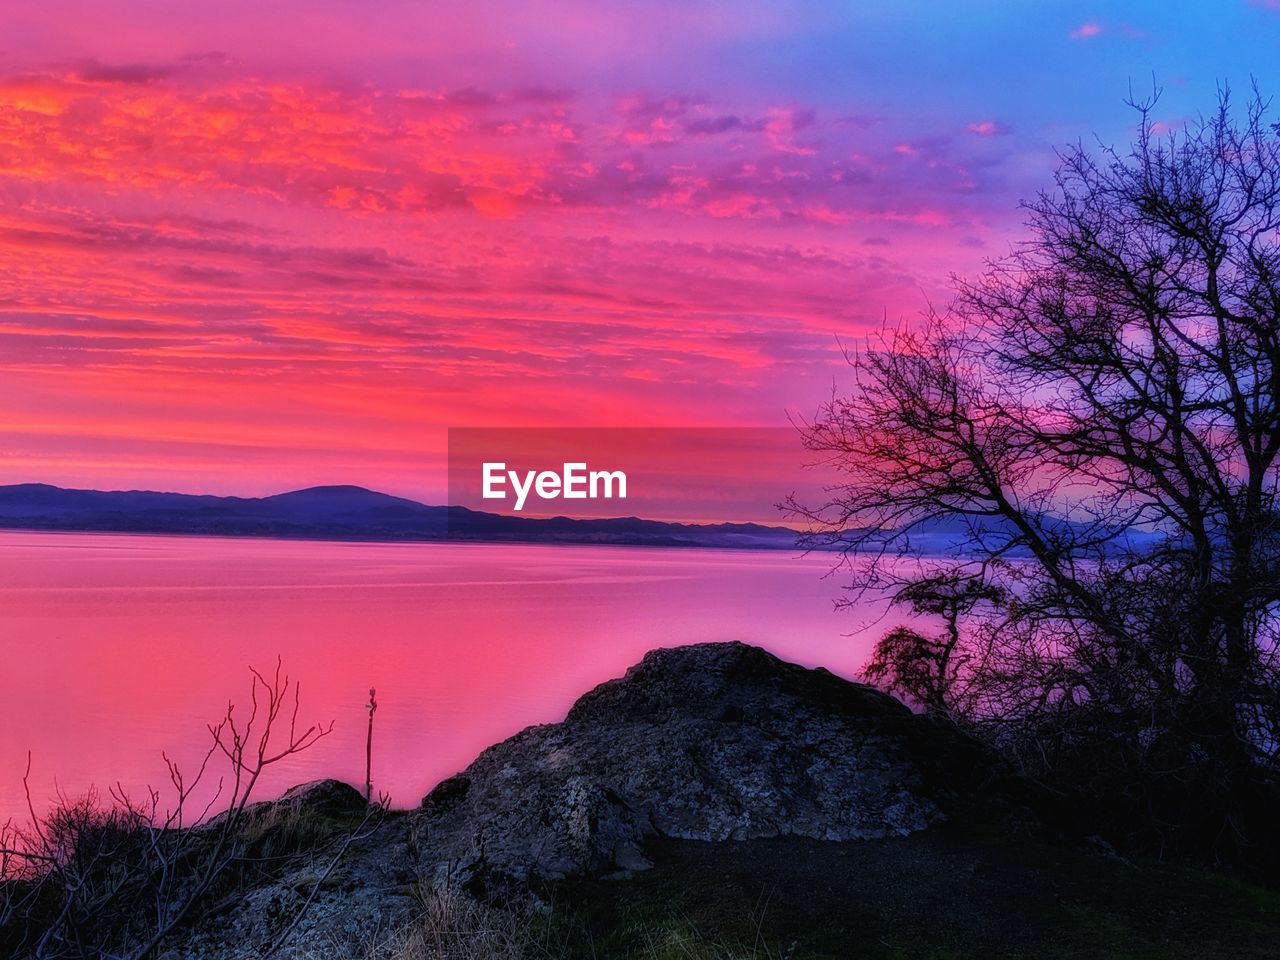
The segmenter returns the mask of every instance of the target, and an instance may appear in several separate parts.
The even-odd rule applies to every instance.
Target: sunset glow
[[[0,14],[0,376],[6,400],[0,430],[0,481],[258,494],[320,483],[356,483],[430,501],[444,497],[447,426],[785,426],[787,412],[808,412],[842,373],[841,346],[946,296],[948,274],[969,272],[1020,236],[1019,200],[1047,182],[1056,145],[1092,134],[1123,143],[1132,119],[1122,98],[1157,72],[1161,120],[1177,126],[1220,80],[1248,83],[1233,71],[1240,45],[1213,47],[1194,10],[1128,4],[1124,15],[1057,4],[977,13],[875,3],[763,5],[747,16],[734,3],[596,4],[225,3],[209,9],[137,0],[93,5],[53,2]],[[1236,4],[1212,12],[1232,22],[1214,35],[1252,38],[1251,64],[1271,62],[1280,17],[1264,5]],[[1026,62],[1013,85],[1004,61]]]

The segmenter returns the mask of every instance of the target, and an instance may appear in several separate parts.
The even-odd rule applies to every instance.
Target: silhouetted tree
[[[1030,237],[975,281],[959,281],[955,302],[849,356],[857,378],[851,394],[834,396],[804,429],[805,444],[844,471],[843,481],[825,505],[792,505],[811,521],[811,541],[841,546],[856,587],[893,588],[911,605],[937,581],[980,585],[982,603],[955,609],[944,637],[900,633],[881,642],[871,672],[929,706],[956,710],[1016,753],[1030,772],[1083,793],[1130,835],[1239,862],[1276,838],[1273,809],[1280,733],[1277,665],[1280,589],[1277,497],[1280,408],[1280,141],[1257,91],[1239,115],[1224,89],[1215,112],[1176,132],[1158,136],[1149,101],[1138,104],[1138,136],[1128,151],[1074,147],[1063,152],[1053,188],[1026,204]],[[947,558],[929,555],[939,533],[963,541]]]
[[[966,680],[973,657],[962,645],[961,619],[982,604],[997,603],[1003,598],[1002,590],[980,579],[961,575],[951,576],[925,576],[905,585],[892,597],[895,603],[908,605],[914,613],[939,617],[943,623],[943,632],[936,636],[924,634],[910,627],[900,626],[889,631],[876,643],[871,660],[863,667],[866,679],[902,694],[930,712],[964,715],[968,707],[957,700],[969,687]]]

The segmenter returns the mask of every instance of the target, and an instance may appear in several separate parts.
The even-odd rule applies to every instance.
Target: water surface
[[[163,750],[192,766],[206,741],[205,724],[221,716],[229,697],[247,705],[248,667],[271,668],[278,655],[302,687],[302,719],[334,720],[334,734],[261,785],[264,798],[293,783],[325,775],[363,783],[367,688],[378,690],[374,745],[374,789],[389,791],[396,806],[413,805],[435,783],[466,765],[480,749],[530,724],[559,720],[577,695],[622,671],[650,648],[733,638],[762,645],[785,657],[851,675],[864,660],[870,637],[848,638],[855,621],[832,612],[839,581],[827,578],[828,558],[764,552],[528,545],[379,544],[111,535],[4,532],[0,534],[0,639],[5,655],[0,677],[0,820],[24,810],[20,779],[31,750],[33,799],[42,808],[58,788],[70,795],[117,783],[134,793],[164,781]]]

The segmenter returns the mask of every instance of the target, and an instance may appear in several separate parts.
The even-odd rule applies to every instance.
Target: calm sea
[[[397,806],[413,806],[434,783],[464,767],[482,748],[528,725],[558,720],[578,695],[622,671],[650,648],[733,638],[759,644],[787,658],[852,675],[884,623],[852,638],[846,634],[866,623],[832,611],[840,580],[826,577],[830,558],[783,553],[567,546],[384,544],[0,532],[0,820],[25,811],[21,780],[30,750],[32,798],[41,810],[59,790],[71,796],[118,783],[133,794],[165,782],[162,751],[193,767],[207,742],[206,723],[222,716],[229,698],[247,707],[250,666],[271,670],[278,656],[301,688],[301,719],[335,722],[333,735],[276,771],[259,790],[264,799],[295,783],[326,775],[363,783],[367,689],[377,687],[374,745],[374,789],[388,791]]]

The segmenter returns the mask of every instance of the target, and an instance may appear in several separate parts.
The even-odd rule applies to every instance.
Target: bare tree
[[[230,702],[220,722],[208,725],[209,746],[192,776],[165,755],[170,780],[167,804],[154,788],[140,804],[116,786],[105,802],[95,792],[75,800],[61,796],[49,814],[37,815],[27,787],[30,822],[24,829],[10,823],[0,834],[0,943],[17,956],[44,958],[113,956],[141,960],[156,955],[168,938],[206,902],[288,858],[288,840],[266,845],[262,820],[273,805],[255,803],[255,790],[265,771],[309,748],[330,733],[332,725],[299,725],[299,686],[285,674],[278,660],[273,674],[253,670],[249,709],[241,714]],[[324,839],[331,856],[298,914],[289,919],[268,949],[278,948],[350,845],[377,825],[386,807],[385,797],[347,831]]]
[[[908,605],[914,613],[940,618],[944,627],[939,635],[927,635],[905,625],[892,629],[877,642],[870,661],[864,667],[864,675],[873,682],[900,693],[930,712],[962,715],[971,711],[960,698],[971,686],[968,681],[974,657],[962,643],[962,618],[973,613],[982,604],[995,604],[1003,599],[1003,591],[981,579],[958,574],[950,576],[924,576],[903,586],[893,597],[893,602]]]
[[[851,394],[834,396],[804,428],[805,444],[845,473],[826,504],[792,504],[811,524],[811,542],[843,547],[855,587],[890,589],[911,604],[931,582],[961,582],[997,590],[963,613],[968,627],[948,634],[934,704],[959,705],[1042,776],[1092,793],[1114,819],[1123,810],[1131,829],[1237,861],[1276,830],[1261,810],[1274,799],[1280,732],[1277,678],[1280,518],[1276,505],[1280,427],[1280,142],[1257,90],[1238,116],[1225,89],[1214,113],[1170,134],[1157,136],[1151,101],[1137,103],[1139,132],[1129,151],[1077,146],[1063,152],[1053,188],[1027,203],[1030,237],[975,281],[959,281],[955,303],[849,357],[857,377]],[[899,664],[937,659],[938,644],[901,635],[880,651]],[[939,533],[960,545],[943,557],[935,552]],[[880,675],[903,688],[902,673]]]

